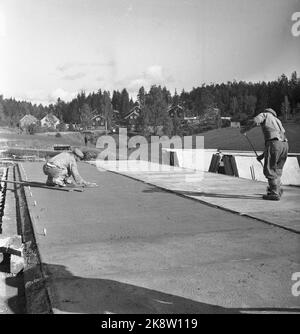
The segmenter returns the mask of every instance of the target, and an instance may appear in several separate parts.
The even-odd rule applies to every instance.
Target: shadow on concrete
[[[24,283],[23,272],[21,272],[16,275],[6,277],[5,281],[6,285],[11,287],[16,288],[17,292],[14,296],[8,299],[7,304],[13,314],[26,314],[26,307],[25,298]]]
[[[189,191],[176,190],[172,190],[171,192],[176,194],[190,196],[200,196],[207,197],[222,198],[241,199],[262,200],[263,200],[262,195],[263,194],[248,195],[250,196],[245,195],[231,194],[227,194],[209,193],[205,192]],[[159,188],[153,187],[153,188],[145,190],[143,190],[144,193],[148,193],[163,192],[170,193],[170,191],[164,190]]]
[[[251,195],[249,196],[245,195],[231,194],[222,194],[212,193],[202,192],[184,191],[175,191],[182,195],[195,196],[212,197],[219,198],[223,198],[242,199],[261,200],[263,200],[262,195],[258,196]]]
[[[90,278],[75,276],[62,265],[52,264],[43,264],[46,274],[46,283],[41,285],[41,281],[37,280],[31,283],[31,288],[37,296],[45,293],[38,290],[45,290],[45,284],[51,291],[52,307],[56,313],[95,314],[232,314],[255,313],[273,313],[277,312],[284,313],[300,313],[300,308],[281,308],[277,307],[249,308],[225,308],[220,306],[199,302],[186,298],[143,287],[107,279]],[[18,287],[18,295],[13,297],[8,300],[8,305],[14,313],[26,314],[24,286],[20,283],[22,279],[22,274],[15,277],[7,277],[6,284],[13,287]],[[47,313],[44,308],[39,305],[44,302],[39,298],[33,298],[29,297],[29,303],[36,303],[37,305],[31,305],[31,309],[40,310],[34,313]],[[36,270],[32,267],[33,275]]]
[[[54,299],[59,301],[53,306],[58,312],[69,313],[107,314],[109,313],[118,314],[209,314],[240,313],[236,310],[228,309],[218,306],[200,302],[174,295],[134,285],[107,279],[89,278],[75,276],[62,265],[46,264],[47,280],[54,294]]]

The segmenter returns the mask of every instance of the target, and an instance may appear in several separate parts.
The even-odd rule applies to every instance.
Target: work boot
[[[280,200],[280,195],[274,194],[265,194],[267,195],[263,195],[263,199],[267,200],[271,200],[278,201]]]
[[[281,195],[280,188],[278,185],[278,180],[274,179],[268,179],[268,183],[269,185],[267,188],[267,194],[265,195],[263,195],[263,199],[268,200],[280,200]]]
[[[48,177],[46,183],[47,186],[55,186],[54,182],[53,184],[53,179],[50,177]]]
[[[267,195],[270,195],[274,194],[271,190],[269,186],[268,185],[266,191],[267,189]],[[283,191],[284,192],[282,188],[280,188],[279,191],[279,195],[280,197],[283,195]]]

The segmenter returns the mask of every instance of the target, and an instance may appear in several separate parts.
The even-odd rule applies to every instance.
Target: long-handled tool
[[[246,132],[245,131],[244,135],[248,141],[257,158],[257,159],[260,163],[263,168],[263,165],[261,161],[260,159],[259,161],[259,157],[252,143],[248,137]]]
[[[77,187],[72,187],[68,186],[64,187],[48,186],[44,184],[39,182],[21,181],[20,181],[1,180],[0,179],[0,183],[2,182],[15,184],[19,184],[24,186],[39,187],[37,188],[49,189],[53,190],[66,191],[70,192],[71,191],[81,192],[85,191],[81,188]]]

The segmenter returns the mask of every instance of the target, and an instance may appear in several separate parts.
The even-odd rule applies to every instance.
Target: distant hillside
[[[204,135],[205,148],[215,148],[225,150],[238,150],[247,151],[252,150],[247,140],[244,136],[240,134],[240,129],[232,128],[221,128],[202,133],[198,135]],[[292,124],[288,123],[284,124],[289,142],[290,152],[295,153],[300,153],[300,124]],[[264,141],[262,132],[259,126],[253,129],[247,134],[249,138],[257,151],[264,149]]]

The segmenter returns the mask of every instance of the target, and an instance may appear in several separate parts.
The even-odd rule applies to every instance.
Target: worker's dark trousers
[[[264,155],[264,176],[268,179],[269,187],[269,193],[272,195],[280,195],[281,178],[284,165],[287,159],[289,146],[287,142],[283,142],[278,140],[273,140],[271,141],[267,141],[266,143]]]

